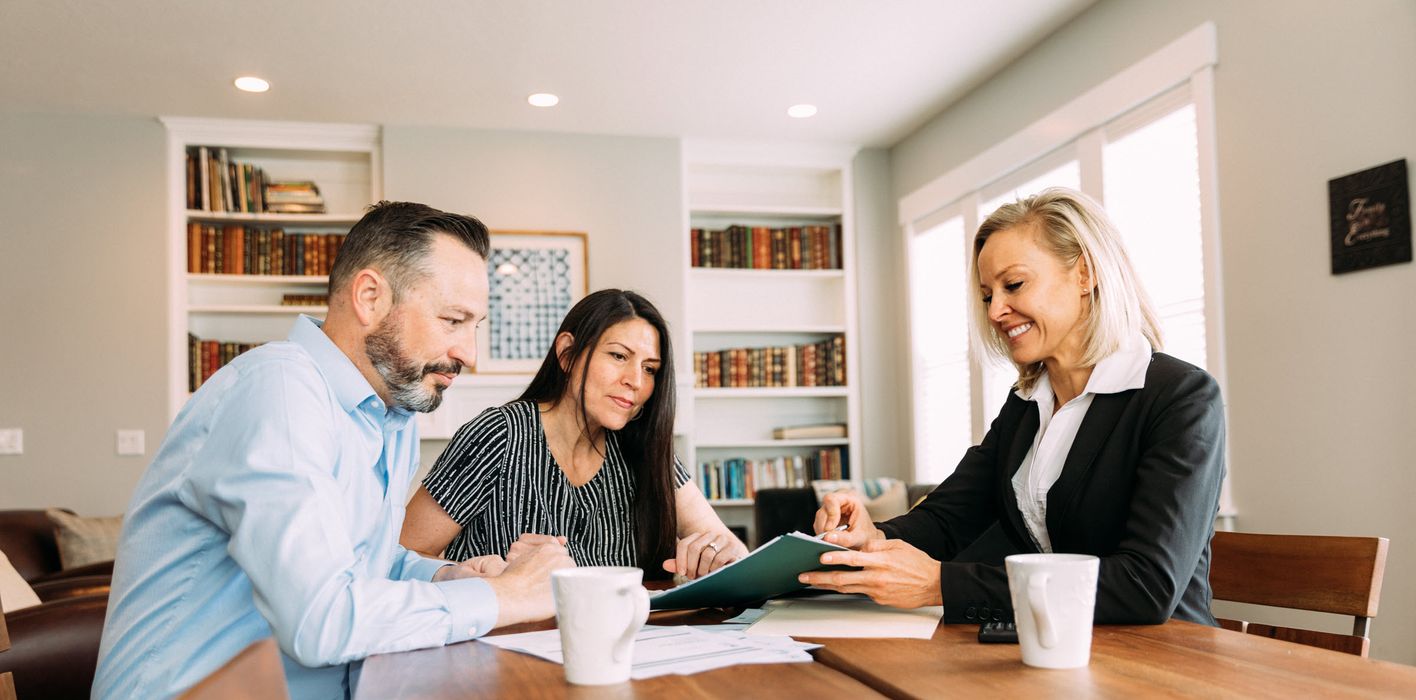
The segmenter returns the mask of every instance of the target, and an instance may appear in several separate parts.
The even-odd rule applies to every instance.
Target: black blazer
[[[1224,470],[1225,427],[1219,386],[1207,372],[1167,355],[1154,352],[1142,389],[1095,396],[1047,499],[1047,528],[1055,552],[1094,554],[1100,558],[1095,622],[1119,624],[1157,624],[1173,618],[1213,625],[1209,572],[1210,544]],[[962,622],[1012,613],[1003,555],[1038,551],[1022,519],[1011,481],[1032,444],[1040,423],[1036,404],[1011,393],[981,444],[969,449],[954,472],[911,512],[879,525],[888,537],[903,539],[941,561],[941,586],[946,622]]]

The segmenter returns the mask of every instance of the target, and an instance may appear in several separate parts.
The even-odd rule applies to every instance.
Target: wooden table
[[[1393,697],[1416,698],[1416,668],[1185,622],[1173,621],[1157,626],[1096,626],[1089,667],[1069,670],[1034,669],[1023,665],[1018,645],[978,644],[975,625],[941,625],[931,640],[887,639],[814,639],[826,646],[813,652],[820,663],[843,671],[890,697],[1106,697],[1124,698],[1147,697]]]
[[[570,686],[565,680],[563,666],[535,657],[471,641],[444,647],[370,657],[365,661],[357,689],[357,700],[469,698],[777,698],[792,700],[883,697],[860,682],[821,663],[759,664],[733,666],[686,676],[669,675],[603,687]],[[705,611],[654,613],[648,622],[663,625],[717,623],[741,611]],[[498,629],[496,635],[554,628],[553,621]]]
[[[1094,632],[1091,664],[1084,669],[1046,670],[1023,666],[1018,645],[979,645],[976,625],[941,625],[930,640],[898,639],[809,639],[826,646],[813,652],[818,663],[735,666],[687,676],[666,676],[599,688],[569,686],[559,665],[526,655],[472,642],[405,653],[374,656],[366,661],[358,688],[358,699],[506,697],[547,698],[810,698],[1029,697],[1397,697],[1416,698],[1416,667],[1404,666],[1175,620],[1159,626],[1098,626]],[[736,612],[700,611],[687,613],[657,613],[649,620],[655,624],[700,624],[720,621]],[[510,627],[503,634],[551,628],[551,623]]]

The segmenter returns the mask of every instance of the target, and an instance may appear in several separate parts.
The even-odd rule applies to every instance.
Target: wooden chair
[[[0,673],[0,700],[18,700],[11,672]],[[10,649],[10,641],[4,615],[3,600],[0,600],[0,654]]]
[[[280,653],[273,638],[267,638],[251,644],[219,669],[180,695],[179,700],[289,700]]]
[[[1308,536],[1216,532],[1213,538],[1210,578],[1214,599],[1235,602],[1354,616],[1353,633],[1347,635],[1223,619],[1221,625],[1229,629],[1367,657],[1370,644],[1370,621],[1377,613],[1389,539],[1377,537]]]

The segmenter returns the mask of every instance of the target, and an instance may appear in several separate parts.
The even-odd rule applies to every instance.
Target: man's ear
[[[356,317],[363,326],[372,326],[378,324],[387,313],[392,303],[391,288],[386,279],[377,271],[371,268],[365,268],[356,273],[349,286],[348,297],[351,302]]]
[[[563,332],[557,335],[554,343],[555,353],[563,371],[569,372],[571,360],[569,356],[569,352],[574,342],[574,338],[572,334],[568,332]]]

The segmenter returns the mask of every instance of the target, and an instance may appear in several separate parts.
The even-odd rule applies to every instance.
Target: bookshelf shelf
[[[848,397],[854,394],[850,386],[828,386],[826,387],[770,387],[748,388],[695,388],[695,396],[699,399],[751,399]]]
[[[816,447],[825,446],[844,446],[850,444],[850,440],[846,438],[820,438],[818,439],[789,439],[749,440],[726,442],[706,441],[700,442],[695,446],[699,449],[723,450],[742,449],[771,448]]]
[[[280,224],[322,226],[339,226],[347,228],[359,220],[363,214],[347,214],[343,213],[325,214],[242,213],[236,212],[214,212],[199,210],[185,210],[185,215],[189,221]]]
[[[728,218],[754,220],[759,219],[763,220],[802,221],[816,220],[825,221],[842,216],[843,212],[839,207],[818,207],[794,205],[790,203],[775,204],[742,204],[725,203],[721,204],[705,204],[694,207],[694,213],[701,217]]]
[[[382,199],[380,129],[374,125],[305,123],[164,117],[160,119],[167,131],[169,275],[169,412],[174,416],[189,397],[194,380],[191,367],[209,372],[241,351],[265,342],[285,339],[297,314],[324,316],[327,306],[281,304],[286,295],[316,296],[325,293],[329,279],[321,275],[274,275],[193,273],[193,269],[325,271],[338,242],[369,204]],[[206,209],[256,209],[274,205],[272,183],[314,182],[324,213],[229,212]],[[205,246],[189,252],[189,239]],[[188,167],[189,149],[193,155],[191,171]]]
[[[303,313],[314,315],[322,315],[328,311],[326,306],[265,305],[264,305],[196,305],[189,307],[189,314],[243,314],[266,315],[296,315]]]
[[[740,508],[754,502],[736,470],[769,469],[762,462],[781,459],[816,460],[819,468],[845,466],[845,477],[858,481],[860,406],[856,349],[858,341],[852,178],[854,149],[691,141],[684,143],[684,272],[687,346],[690,352],[749,358],[754,367],[745,374],[760,384],[782,381],[781,350],[766,351],[762,348],[794,348],[844,338],[844,358],[830,342],[805,365],[800,354],[792,366],[799,377],[804,367],[844,367],[843,386],[705,387],[701,381],[685,391],[690,409],[684,433],[685,461],[695,467],[695,484],[708,487],[709,501],[727,521],[743,518]],[[709,260],[745,263],[741,245],[757,256],[765,255],[759,236],[761,229],[786,229],[789,245],[802,229],[800,266],[840,264],[840,269],[762,269],[694,266],[695,254]],[[778,440],[770,438],[774,427],[843,423],[847,437]],[[708,358],[715,381],[719,366],[727,384],[728,362]],[[820,227],[826,227],[825,259],[820,247],[806,253],[807,240],[819,246]],[[761,488],[779,479],[763,471],[752,480]],[[798,266],[790,247],[787,267]],[[789,481],[799,478],[788,466]],[[715,257],[706,257],[711,242]]]
[[[187,278],[188,283],[198,285],[206,284],[266,286],[293,285],[328,285],[328,276],[262,275],[207,274],[203,273],[188,273]]]
[[[700,336],[723,335],[767,335],[771,334],[790,335],[816,335],[843,334],[847,330],[844,325],[831,324],[821,325],[799,325],[785,324],[779,325],[717,327],[699,327],[694,329],[694,334]]]
[[[780,279],[803,278],[830,279],[840,279],[845,277],[845,271],[832,269],[822,270],[782,270],[691,267],[690,275],[708,280],[733,280],[737,278],[743,278],[760,280],[776,278]]]

